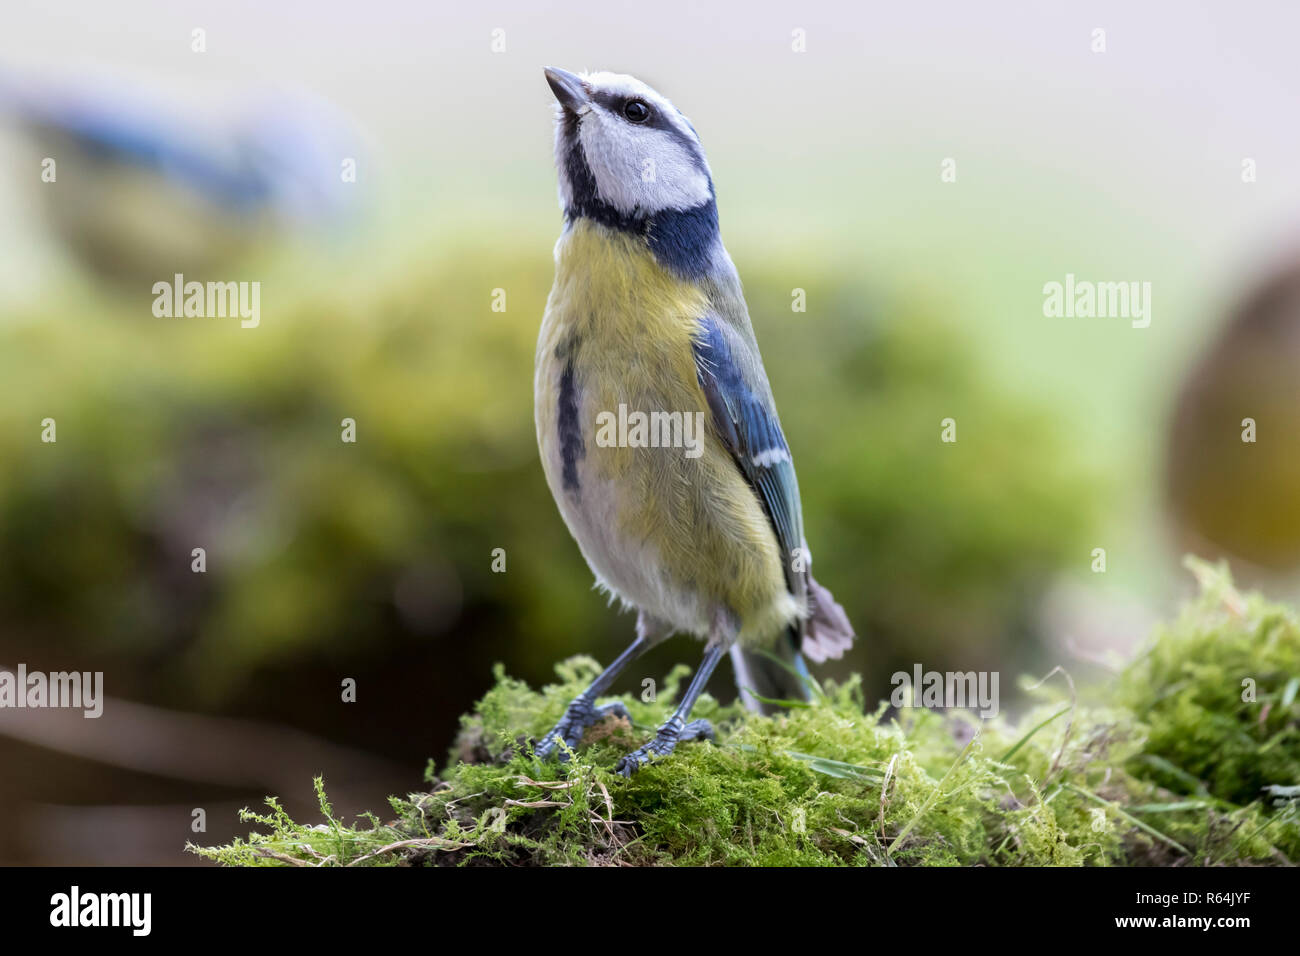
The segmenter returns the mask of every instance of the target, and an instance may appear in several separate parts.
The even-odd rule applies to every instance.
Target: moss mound
[[[675,755],[624,781],[610,772],[620,756],[646,739],[670,710],[689,669],[673,670],[653,703],[623,696],[636,726],[615,719],[592,728],[569,764],[544,763],[532,757],[529,740],[547,729],[600,667],[590,657],[573,658],[557,668],[561,682],[537,691],[497,670],[495,684],[463,726],[446,770],[428,769],[429,791],[392,799],[387,822],[370,813],[353,826],[336,819],[317,779],[323,824],[299,824],[269,798],[267,813],[244,812],[243,818],[266,829],[227,846],[190,849],[226,865],[1109,865],[1288,865],[1300,859],[1300,626],[1293,611],[1234,589],[1225,569],[1189,561],[1203,593],[1112,682],[1076,697],[1067,673],[1025,688],[1037,703],[1015,723],[909,708],[887,717],[887,705],[868,707],[859,681],[816,689],[815,701],[766,719],[703,697],[694,714],[714,721],[718,743],[681,744]]]

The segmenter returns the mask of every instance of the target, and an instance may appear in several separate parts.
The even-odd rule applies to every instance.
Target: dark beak
[[[588,93],[582,81],[577,75],[561,69],[550,67],[546,67],[544,71],[547,81],[560,105],[567,111],[576,113],[589,102]]]

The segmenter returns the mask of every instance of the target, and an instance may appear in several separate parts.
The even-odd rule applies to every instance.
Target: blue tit
[[[54,159],[57,179],[41,191],[53,234],[97,277],[131,287],[181,272],[200,279],[244,256],[261,240],[320,226],[347,212],[353,187],[341,183],[340,158],[355,154],[349,125],[327,107],[306,99],[268,100],[226,119],[197,108],[185,112],[127,88],[42,88],[14,77],[0,77],[0,115],[13,119],[43,157]]]
[[[561,740],[572,749],[589,725],[611,714],[627,716],[622,704],[596,705],[622,668],[673,633],[690,633],[706,641],[703,661],[676,709],[650,743],[621,759],[616,771],[626,776],[688,739],[713,736],[706,721],[690,721],[691,710],[723,655],[730,655],[745,705],[763,711],[764,700],[808,698],[805,655],[816,662],[842,655],[854,633],[840,605],[812,578],[794,467],[749,318],[737,271],[722,243],[711,171],[694,127],[666,98],[633,77],[603,72],[580,75],[548,67],[545,76],[557,100],[555,147],[564,229],[555,249],[556,274],[539,335],[535,367],[535,420],[543,469],[559,510],[601,587],[637,613],[636,639],[568,708],[535,751],[546,758]]]

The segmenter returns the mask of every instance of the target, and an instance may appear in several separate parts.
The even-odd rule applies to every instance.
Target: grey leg
[[[614,702],[601,707],[595,706],[595,700],[606,691],[620,672],[653,645],[653,639],[647,636],[639,620],[637,638],[614,662],[601,673],[585,691],[571,702],[562,718],[541,740],[535,748],[535,755],[546,760],[557,748],[557,742],[561,740],[571,749],[578,746],[587,728],[613,714],[631,720],[630,714],[622,703]],[[567,754],[561,750],[561,760],[567,759]]]
[[[671,753],[679,741],[706,738],[710,740],[714,739],[713,729],[707,720],[688,721],[690,713],[716,666],[727,651],[721,642],[708,644],[703,660],[680,703],[670,718],[660,727],[654,740],[634,752],[623,757],[615,768],[616,773],[629,777],[642,766],[652,760]]]

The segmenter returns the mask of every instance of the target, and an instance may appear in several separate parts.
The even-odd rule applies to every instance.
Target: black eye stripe
[[[605,93],[596,93],[591,97],[597,104],[620,118],[657,128],[671,129],[671,125],[655,107],[642,97],[619,94]],[[639,104],[645,111],[645,118],[638,121],[632,120],[627,111],[635,104]]]
[[[690,153],[699,167],[704,168],[703,154],[693,138],[685,133],[661,110],[641,99],[649,105],[650,113],[649,118],[644,122],[636,125],[641,128],[662,130],[666,132]],[[597,91],[590,96],[596,104],[626,122],[623,112],[624,104],[638,97],[601,91]],[[689,129],[689,123],[678,111],[677,115]]]

